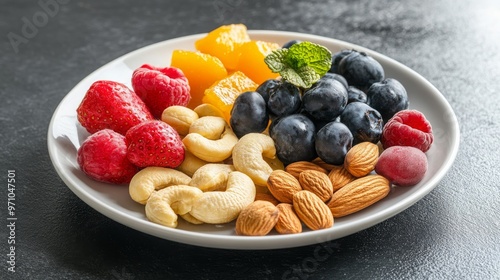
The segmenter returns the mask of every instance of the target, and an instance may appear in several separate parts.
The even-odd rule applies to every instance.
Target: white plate
[[[73,88],[61,102],[53,114],[48,132],[48,149],[53,164],[59,175],[69,188],[81,199],[91,207],[108,217],[127,226],[151,235],[178,242],[206,247],[236,249],[272,249],[303,246],[327,241],[350,235],[379,223],[399,213],[412,205],[431,191],[439,182],[452,165],[459,147],[459,129],[456,117],[452,109],[441,93],[423,77],[407,67],[383,55],[359,46],[328,38],[298,33],[254,30],[249,32],[252,39],[276,42],[282,44],[292,39],[315,42],[329,48],[333,53],[342,49],[355,49],[364,51],[380,62],[383,66],[387,77],[391,77],[400,81],[406,87],[410,101],[410,108],[419,110],[426,115],[433,127],[435,142],[427,153],[428,157],[429,167],[425,177],[418,185],[410,187],[396,187],[386,198],[364,210],[346,217],[336,219],[333,228],[316,231],[308,231],[293,235],[282,235],[274,234],[262,237],[236,236],[234,230],[234,223],[219,225],[193,225],[180,221],[178,228],[174,229],[149,222],[144,213],[144,207],[131,200],[126,186],[109,185],[93,181],[79,170],[76,160],[76,151],[88,134],[77,122],[76,110],[86,91],[94,81],[105,79],[121,82],[129,86],[133,70],[145,63],[161,66],[169,66],[171,52],[176,49],[194,50],[194,42],[206,34],[193,35],[165,41],[142,48],[120,57],[96,70]]]

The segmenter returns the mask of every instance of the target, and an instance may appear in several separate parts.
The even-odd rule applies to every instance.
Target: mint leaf
[[[304,88],[309,88],[317,81],[330,69],[332,61],[332,54],[328,49],[320,45],[310,42],[305,41],[293,45],[288,49],[284,48],[276,50],[266,56],[265,61],[271,71],[280,74],[282,78],[295,85]]]

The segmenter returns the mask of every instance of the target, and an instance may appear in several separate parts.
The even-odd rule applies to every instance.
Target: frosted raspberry
[[[400,186],[410,186],[415,185],[422,180],[427,170],[428,166],[427,158],[424,152],[416,148],[408,146],[392,146],[382,152],[375,167],[376,173],[385,177],[393,184]]]
[[[425,117],[424,114],[416,110],[402,110],[395,114],[384,126],[382,136],[380,141],[385,149],[392,146],[411,146],[419,149],[424,152],[428,151],[433,141],[433,134],[431,125]]]
[[[133,72],[132,79],[132,85],[135,92],[145,103],[155,118],[159,119],[165,108],[175,105],[187,106],[191,98],[188,81],[184,74],[180,69],[173,67],[160,68],[145,64]]]
[[[127,148],[124,136],[110,129],[104,129],[93,134],[86,139],[78,150],[77,155],[77,161],[82,171],[90,177],[98,181],[117,184],[129,183],[132,178],[139,169],[129,161],[126,156]]]

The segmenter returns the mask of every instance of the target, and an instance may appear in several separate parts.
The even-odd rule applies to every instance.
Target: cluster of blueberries
[[[285,165],[297,161],[310,161],[318,157],[327,163],[337,165],[343,164],[346,153],[355,144],[366,141],[377,143],[380,139],[384,125],[395,113],[408,108],[409,103],[406,90],[400,82],[392,78],[385,78],[384,70],[380,63],[366,53],[351,49],[333,53],[331,69],[321,79],[308,89],[302,89],[286,81],[279,79],[270,79],[260,85],[256,90],[243,93],[236,99],[231,112],[230,126],[238,137],[253,132],[262,132],[269,126],[269,134],[275,143],[278,157]],[[289,47],[298,41],[287,42],[283,47]]]

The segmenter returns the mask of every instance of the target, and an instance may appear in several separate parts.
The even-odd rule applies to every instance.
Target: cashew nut
[[[195,121],[191,126],[188,134],[184,137],[183,142],[187,150],[189,150],[192,154],[201,159],[210,162],[220,162],[230,157],[234,146],[238,141],[237,137],[222,117],[206,116]]]
[[[191,210],[194,203],[196,201],[200,198],[203,192],[197,188],[185,185],[175,185],[158,191],[152,194],[145,206],[145,212],[148,219],[153,222],[170,227],[174,228],[177,226],[178,214],[183,215],[187,213]]]
[[[186,214],[180,215],[178,216],[180,216],[186,221],[192,224],[203,224],[203,222],[193,217],[191,214],[187,213]]]
[[[223,118],[211,116],[207,116],[202,118],[198,121],[193,122],[189,129],[189,133],[197,133],[206,138],[212,140],[216,140],[220,138],[222,134],[226,129],[227,124]]]
[[[224,191],[226,187],[227,180],[230,172],[235,171],[234,166],[227,164],[223,164],[209,163],[199,168],[193,175],[190,183],[189,184],[190,186],[194,186],[200,189],[205,192],[210,191]]]
[[[222,192],[221,191],[205,192],[203,194],[195,203],[189,213],[194,217],[199,220],[206,223],[215,224],[226,223],[232,221],[237,218],[242,209],[254,201],[256,192],[254,182],[245,174],[238,171],[234,171],[229,173],[227,181],[227,186],[226,191]]]
[[[196,112],[184,106],[175,105],[166,108],[162,113],[161,120],[166,123],[173,127],[179,134],[183,136],[188,134],[191,124],[199,118]]]
[[[273,168],[268,164],[264,158],[274,159],[276,154],[276,149],[274,145],[274,142],[270,136],[259,133],[249,133],[240,138],[233,150],[232,158],[235,169],[248,175],[257,186],[265,186],[270,173],[273,171]]]
[[[198,158],[192,154],[189,150],[185,149],[185,156],[183,161],[176,169],[184,173],[189,176],[193,176],[194,173],[201,167],[208,163],[208,162]]]
[[[194,110],[198,115],[200,118],[206,116],[211,116],[224,117],[224,115],[221,110],[216,107],[213,105],[207,103],[203,103],[203,104],[198,105]]]
[[[138,203],[145,204],[153,193],[157,190],[163,189],[168,186],[181,184],[186,185],[191,181],[190,177],[183,173],[174,169],[159,167],[146,167],[134,175],[129,185],[129,193],[132,199]]]

